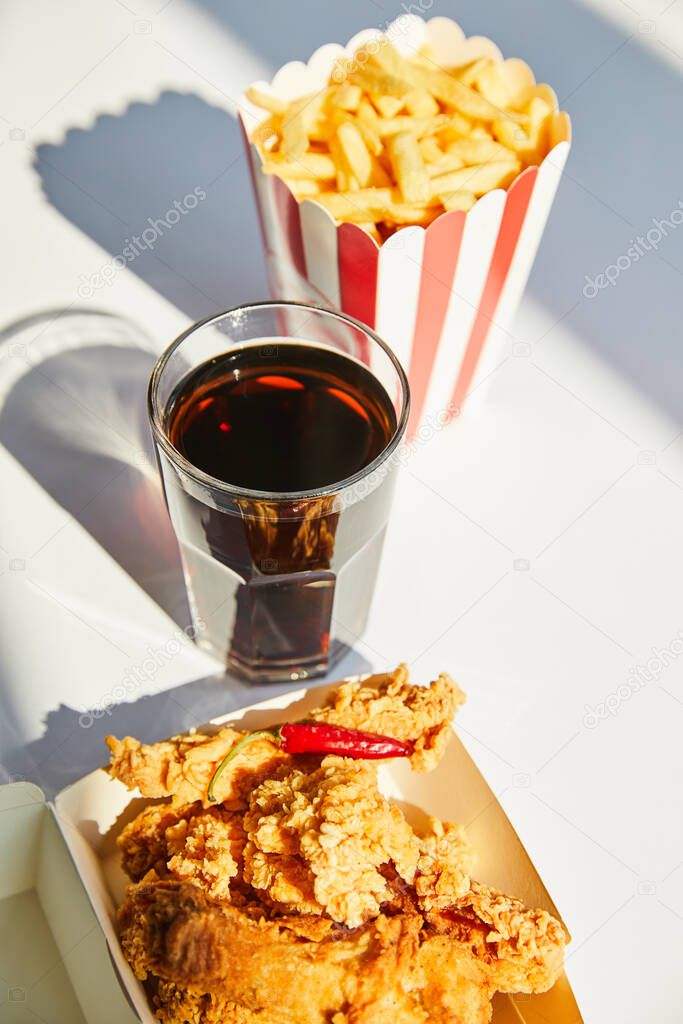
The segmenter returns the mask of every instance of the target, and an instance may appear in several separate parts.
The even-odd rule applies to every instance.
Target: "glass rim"
[[[353,486],[376,470],[388,460],[397,448],[406,430],[410,409],[410,391],[407,376],[396,355],[374,330],[359,320],[343,313],[306,303],[282,300],[269,300],[242,304],[208,316],[194,323],[184,331],[161,353],[152,370],[147,389],[147,412],[154,439],[169,458],[197,483],[230,496],[271,501],[294,501],[333,496]],[[205,472],[194,465],[172,444],[165,430],[163,420],[165,410],[159,406],[159,387],[162,374],[172,356],[188,337],[200,330],[235,313],[275,307],[301,309],[349,324],[363,332],[384,351],[396,372],[400,383],[402,409],[392,436],[385,447],[371,462],[351,476],[324,487],[300,491],[284,492],[270,492],[241,487],[224,481]]]

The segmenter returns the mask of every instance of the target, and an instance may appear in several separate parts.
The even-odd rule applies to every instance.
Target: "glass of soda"
[[[178,538],[197,643],[219,658],[225,667],[253,680],[297,680],[323,674],[364,633],[393,495],[400,444],[408,422],[409,390],[406,375],[389,347],[370,329],[348,316],[303,304],[266,302],[235,308],[204,320],[184,332],[161,356],[152,373],[148,395],[149,415],[169,514]]]

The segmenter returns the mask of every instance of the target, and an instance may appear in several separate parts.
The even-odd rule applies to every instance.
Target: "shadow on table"
[[[76,519],[123,568],[182,628],[188,625],[190,618],[177,543],[167,514],[158,477],[146,412],[146,386],[155,358],[149,338],[132,323],[104,312],[54,311],[11,325],[0,332],[0,350],[13,356],[0,364],[0,441],[60,506]]]
[[[81,710],[62,705],[47,714],[43,736],[25,746],[6,734],[6,723],[0,722],[0,782],[26,780],[39,784],[49,798],[54,797],[61,789],[106,763],[108,755],[104,737],[132,735],[144,742],[155,742],[250,704],[275,697],[292,689],[292,683],[253,685],[231,676],[217,675],[199,679],[153,695],[146,695],[132,702],[113,704],[103,703],[100,707]],[[327,678],[314,681],[309,685],[316,686],[338,679],[371,671],[370,663],[357,650],[349,649]]]
[[[267,295],[260,234],[238,122],[231,115],[194,95],[166,91],[153,103],[134,102],[120,115],[100,115],[92,127],[70,129],[60,145],[44,144],[37,147],[34,164],[47,199],[58,211],[111,254],[98,273],[79,277],[79,295],[87,300],[107,283],[107,275],[116,274],[115,257],[193,319]]]
[[[675,225],[637,258],[628,255],[634,239],[658,231],[653,221],[668,220],[682,198],[679,169],[683,163],[683,135],[677,131],[681,77],[670,64],[677,59],[667,44],[666,20],[634,20],[630,27],[610,23],[587,6],[568,0],[529,0],[511,5],[462,0],[456,15],[467,33],[493,37],[505,53],[528,59],[539,80],[551,82],[575,123],[573,150],[528,288],[546,308],[653,401],[680,420],[677,298],[683,273],[679,230]],[[101,115],[92,128],[69,130],[62,145],[39,145],[34,163],[49,203],[114,256],[199,187],[207,197],[156,236],[152,245],[125,265],[193,318],[267,294],[259,230],[237,123],[231,115],[194,95],[167,91],[154,103],[133,103],[121,116]],[[217,0],[193,0],[194,4],[275,67],[294,58],[306,59],[316,47],[331,40],[344,41],[370,23],[380,28],[405,11],[356,0],[323,8],[312,0],[300,0],[296,17],[278,0],[229,6]],[[617,268],[617,281],[588,298],[583,290],[610,265]],[[453,15],[452,0],[433,0],[424,16]],[[85,291],[94,285],[90,279],[80,282]],[[185,31],[192,32],[192,18],[186,18]]]
[[[53,310],[13,324],[0,331],[0,442],[64,510],[69,513],[182,628],[189,625],[190,617],[176,539],[165,509],[146,414],[146,387],[155,356],[149,338],[132,323],[107,312]],[[178,733],[218,715],[291,689],[293,683],[253,685],[220,673],[126,703],[112,703],[105,698],[97,708],[75,709],[63,705],[48,713],[42,738],[26,746],[18,734],[11,707],[4,707],[0,720],[0,781],[23,778],[39,783],[50,796],[106,760],[105,736],[130,734],[149,742]],[[355,650],[349,649],[330,675],[334,679],[369,671],[370,663]],[[31,557],[35,557],[57,534],[51,535]],[[93,580],[93,601],[97,601],[98,580]],[[69,517],[58,530],[69,528]]]

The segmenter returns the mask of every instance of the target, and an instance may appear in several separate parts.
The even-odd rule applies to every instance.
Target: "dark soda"
[[[307,677],[329,666],[364,630],[382,545],[393,484],[390,474],[346,503],[340,503],[337,485],[362,472],[387,448],[397,428],[394,406],[381,383],[364,364],[330,348],[293,343],[236,347],[198,366],[179,383],[166,408],[166,427],[171,443],[194,467],[230,486],[223,501],[208,503],[174,472],[162,472],[169,508],[177,529],[195,620],[206,621],[212,649],[225,649],[227,664],[258,677],[267,665],[275,678]],[[353,572],[344,570],[353,559]],[[337,638],[331,651],[330,636]]]
[[[278,359],[272,358],[273,346],[237,348],[196,368],[177,390],[168,411],[169,440],[194,466],[234,487],[277,494],[315,490],[330,487],[362,470],[383,451],[397,427],[394,409],[384,389],[365,366],[333,350],[293,343],[277,346]]]

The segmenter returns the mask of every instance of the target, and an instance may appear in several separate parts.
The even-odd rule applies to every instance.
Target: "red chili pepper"
[[[217,767],[209,784],[207,795],[209,802],[215,802],[214,788],[217,781],[228,763],[249,743],[258,738],[270,737],[284,752],[295,754],[301,753],[336,754],[356,759],[383,759],[409,756],[413,750],[411,744],[394,738],[321,723],[287,723],[269,730],[263,730],[247,734],[226,754]]]

